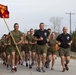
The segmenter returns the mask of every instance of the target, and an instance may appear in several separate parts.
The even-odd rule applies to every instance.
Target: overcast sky
[[[11,31],[13,28],[13,24],[16,22],[18,22],[20,26],[20,30],[23,32],[24,32],[31,28],[38,28],[40,22],[43,22],[47,25],[51,25],[47,27],[53,27],[52,23],[49,22],[49,19],[52,17],[63,17],[63,19],[61,21],[61,28],[66,25],[69,29],[69,15],[65,14],[67,13],[71,12],[70,11],[74,13],[76,13],[76,0],[0,0],[0,4],[7,5],[8,7],[9,12],[10,10],[10,17],[11,18],[7,19],[6,20],[10,28]],[[0,19],[0,35],[5,34],[3,33],[8,33],[8,31],[3,20],[4,19]],[[76,29],[75,28],[76,20],[76,14],[74,15],[72,15],[72,30]]]

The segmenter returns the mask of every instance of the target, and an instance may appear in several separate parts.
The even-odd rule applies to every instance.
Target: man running
[[[14,38],[15,42],[14,44],[14,40],[13,42],[12,38],[10,34],[9,35],[11,39],[11,47],[12,45],[11,49],[12,61],[12,67],[11,71],[14,72],[18,71],[17,70],[17,66],[19,59],[19,54],[16,48],[16,45],[19,49],[20,52],[21,50],[21,44],[23,40],[23,35],[21,31],[19,31],[19,25],[20,24],[16,23],[14,25],[14,30],[11,31],[12,34]]]
[[[61,63],[63,68],[62,72],[65,72],[66,69],[68,72],[69,69],[68,64],[70,60],[70,47],[72,43],[72,39],[71,35],[66,32],[68,31],[67,27],[63,27],[63,33],[58,36],[56,40],[57,40],[58,45],[60,46],[59,53],[59,54],[61,58]]]
[[[45,30],[44,27],[44,23],[40,23],[39,27],[41,28],[35,32],[34,37],[35,35],[35,39],[37,42],[37,53],[38,57],[37,62],[38,60],[38,66],[37,71],[40,72],[41,72],[41,69],[44,73],[45,71],[45,66],[44,68],[46,60],[47,50],[46,44],[47,42],[47,38],[49,38],[49,34],[48,30]],[[40,59],[42,59],[42,67],[40,64]]]

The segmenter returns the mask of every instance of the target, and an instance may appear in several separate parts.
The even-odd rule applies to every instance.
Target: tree
[[[61,20],[62,19],[64,18],[61,17],[51,17],[50,20],[50,22],[54,23],[53,24],[54,32],[60,33]]]

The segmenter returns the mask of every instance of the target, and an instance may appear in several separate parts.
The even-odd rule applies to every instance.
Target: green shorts
[[[6,53],[7,57],[9,55],[11,55],[11,46],[7,46],[9,47],[6,47]]]
[[[34,52],[36,52],[36,45],[32,45],[31,51]]]
[[[47,53],[47,55],[57,55],[57,51],[55,50],[50,49],[52,48],[48,48]]]
[[[29,53],[29,45],[27,44],[25,44],[24,49],[25,53]]]
[[[31,45],[28,45],[28,50],[31,51],[32,47]]]
[[[21,52],[24,51],[24,45],[21,45]]]
[[[12,45],[11,48],[11,52],[15,52],[16,55],[20,55],[19,54],[17,50],[16,46]],[[21,45],[19,45],[17,46],[20,52],[21,52]]]
[[[67,49],[60,47],[59,50],[59,56],[70,56],[70,48],[65,48]]]
[[[1,53],[6,52],[6,47],[1,47],[1,51],[0,49]]]
[[[36,49],[36,53],[39,55],[40,54],[46,53],[47,55],[47,46],[45,45],[37,45]]]

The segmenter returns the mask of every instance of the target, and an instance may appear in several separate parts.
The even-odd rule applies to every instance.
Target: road
[[[38,74],[43,75],[76,75],[76,60],[75,59],[71,59],[70,64],[69,62],[69,66],[70,70],[68,71],[62,72],[62,66],[61,68],[60,58],[57,58],[56,61],[54,68],[54,70],[49,69],[51,68],[46,69],[46,72],[45,73],[41,72],[37,72],[35,66],[31,69],[28,68],[24,66],[19,65],[18,67],[18,71],[14,73],[13,73],[9,70],[5,69],[7,68],[1,64],[0,65],[0,75],[40,75]],[[0,62],[1,62],[1,61],[0,60]]]

